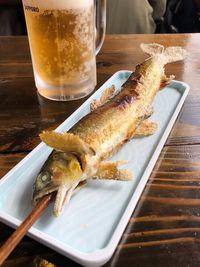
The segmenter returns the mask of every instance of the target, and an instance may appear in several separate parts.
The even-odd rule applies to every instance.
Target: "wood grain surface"
[[[135,266],[139,267],[174,266],[183,267],[200,266],[200,92],[200,34],[164,35],[117,35],[107,36],[102,49],[97,58],[98,82],[97,88],[102,84],[114,73],[119,70],[134,70],[135,65],[144,60],[147,56],[143,54],[139,47],[141,42],[158,42],[167,46],[172,45],[179,45],[185,47],[188,51],[188,56],[185,62],[174,63],[166,67],[166,73],[175,75],[177,79],[188,83],[191,87],[190,92],[147,184],[140,200],[134,212],[118,246],[112,258],[105,266]],[[54,129],[85,101],[84,99],[78,101],[63,103],[52,102],[38,96],[34,83],[29,49],[26,37],[0,37],[0,160],[0,173],[1,177],[17,163],[39,143],[38,134],[44,129]],[[27,237],[25,237],[3,265],[3,267],[17,267],[34,266],[34,262],[40,258],[44,258],[58,266],[79,266],[79,265]],[[4,242],[13,230],[0,222],[0,245]]]

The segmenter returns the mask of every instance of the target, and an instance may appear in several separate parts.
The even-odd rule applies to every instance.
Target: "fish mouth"
[[[55,201],[53,214],[58,217],[62,211],[64,206],[68,203],[72,196],[74,192],[78,190],[84,184],[81,180],[83,171],[82,172],[81,164],[77,156],[71,153],[67,153],[55,151],[50,155],[49,159],[37,177],[34,185],[33,202],[34,205],[44,196],[50,193],[57,191]]]

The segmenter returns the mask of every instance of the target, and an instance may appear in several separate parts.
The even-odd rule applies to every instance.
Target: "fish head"
[[[82,169],[81,164],[77,156],[71,153],[67,153],[58,151],[53,151],[53,153],[51,154],[35,180],[33,198],[33,203],[35,204],[44,196],[55,191],[57,191],[55,203],[54,208],[54,213],[57,217],[60,214],[62,209],[66,202],[68,202],[72,194],[81,181],[82,173]]]

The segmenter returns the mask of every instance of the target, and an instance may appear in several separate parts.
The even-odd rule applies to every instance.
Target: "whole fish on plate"
[[[59,133],[52,131],[45,131],[40,136],[42,141],[54,149],[38,175],[34,187],[33,202],[37,203],[39,199],[50,192],[57,191],[54,209],[54,214],[58,216],[61,212],[63,207],[70,199],[73,193],[83,185],[88,178],[126,180],[130,180],[133,174],[128,170],[119,168],[123,161],[115,162],[105,162],[105,160],[111,156],[125,143],[137,135],[145,136],[154,133],[157,128],[156,124],[148,120],[153,111],[152,107],[152,103],[157,92],[173,79],[173,77],[166,78],[164,71],[164,65],[168,63],[183,60],[186,56],[186,51],[180,47],[171,47],[165,48],[158,44],[141,44],[142,50],[150,55],[150,58],[138,65],[127,81],[123,85],[121,91],[112,96],[113,90],[107,90],[100,100],[93,105],[93,111],[84,117],[66,133]]]

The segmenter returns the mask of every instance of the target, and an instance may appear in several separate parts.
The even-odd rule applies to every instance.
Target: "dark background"
[[[185,33],[200,32],[200,0],[167,0],[167,6],[165,15],[162,21],[156,21],[157,25],[156,33]],[[26,35],[27,33],[26,29],[23,9],[22,4],[22,0],[0,0],[0,36],[7,35]]]

